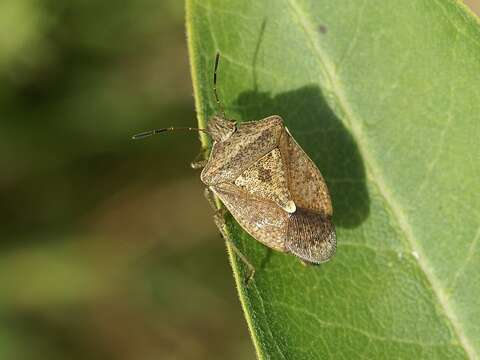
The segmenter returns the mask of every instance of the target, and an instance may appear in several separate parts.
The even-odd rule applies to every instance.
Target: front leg
[[[191,167],[196,170],[199,169],[203,169],[206,165],[208,161],[206,159],[209,149],[207,148],[202,147],[201,151],[198,154],[195,158],[190,164]]]

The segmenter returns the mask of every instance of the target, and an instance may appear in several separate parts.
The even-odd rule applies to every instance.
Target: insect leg
[[[195,169],[195,170],[204,168],[207,163],[206,157],[207,151],[208,153],[208,148],[203,148],[203,146],[201,150],[195,158],[190,164],[191,168]]]
[[[232,240],[229,233],[226,230],[226,226],[225,219],[226,209],[222,208],[218,209],[214,199],[213,194],[209,188],[207,187],[204,192],[205,197],[215,212],[214,217],[214,221],[222,236],[226,242],[228,242],[231,248],[247,267],[249,269],[249,273],[245,281],[246,285],[253,279],[255,272],[255,268],[249,261],[246,257],[236,246]]]
[[[207,187],[204,190],[204,195],[212,209],[216,214],[219,210],[220,211],[217,206],[215,200],[214,196],[211,190]],[[224,211],[223,209],[222,211]]]
[[[236,246],[232,240],[229,233],[226,230],[226,224],[224,219],[225,211],[223,208],[217,211],[214,215],[214,221],[220,232],[224,240],[228,242],[231,248],[235,253],[247,267],[249,269],[249,273],[244,281],[247,286],[253,278],[255,273],[255,268],[249,261],[246,257]]]

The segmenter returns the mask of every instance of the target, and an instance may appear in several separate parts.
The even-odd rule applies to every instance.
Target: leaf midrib
[[[404,236],[410,251],[414,251],[419,255],[414,257],[429,283],[443,310],[446,318],[451,325],[459,342],[470,359],[478,359],[477,354],[469,339],[464,332],[460,322],[450,305],[446,292],[441,283],[434,274],[420,244],[414,234],[413,230],[403,209],[391,192],[371,151],[362,130],[360,119],[351,108],[334,69],[333,64],[323,50],[315,40],[313,26],[305,13],[298,4],[296,0],[286,0],[296,16],[298,23],[301,27],[320,67],[322,72],[327,76],[331,87],[328,91],[334,95],[337,105],[342,111],[340,118],[346,128],[350,130],[357,143],[361,156],[364,160],[368,178],[377,188],[389,207],[398,225]]]

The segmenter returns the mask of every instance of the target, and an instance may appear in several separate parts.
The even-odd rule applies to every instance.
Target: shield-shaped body
[[[296,142],[285,127],[280,116],[271,116],[262,120],[243,123],[236,126],[234,122],[214,117],[209,124],[210,131],[215,134],[211,155],[201,175],[201,180],[215,193],[238,222],[250,235],[272,249],[290,253],[309,263],[319,263],[327,261],[334,255],[336,248],[335,228],[331,220],[332,212],[332,205],[326,184],[318,168]]]

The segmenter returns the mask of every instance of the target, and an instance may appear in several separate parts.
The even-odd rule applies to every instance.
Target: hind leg
[[[204,194],[211,206],[215,210],[214,217],[214,221],[222,236],[226,242],[228,242],[231,248],[235,253],[247,267],[249,272],[245,280],[246,286],[253,279],[255,272],[255,268],[241,251],[237,248],[226,229],[226,225],[225,218],[226,212],[225,208],[217,209],[215,201],[213,195],[209,188],[205,188]]]

